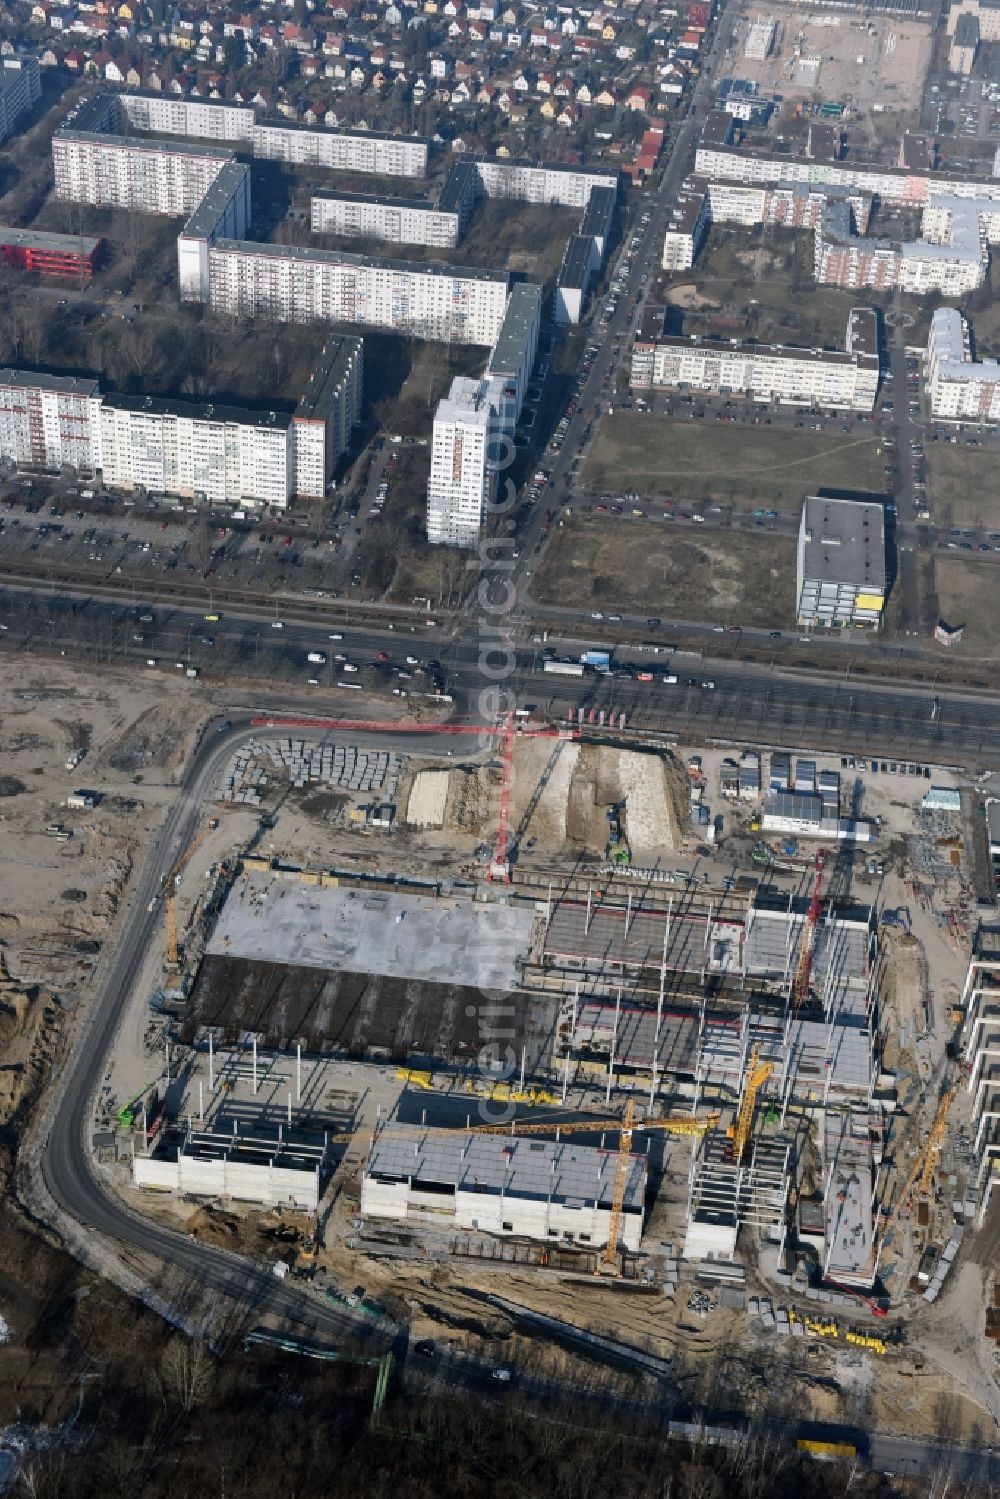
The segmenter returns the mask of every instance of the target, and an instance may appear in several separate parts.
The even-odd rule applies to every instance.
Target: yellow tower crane
[[[953,1087],[946,1090],[940,1097],[933,1121],[908,1177],[898,1194],[881,1234],[877,1263],[890,1232],[914,1189],[921,1198],[926,1199],[930,1194],[947,1128],[947,1116],[959,1089]]]
[[[602,1259],[598,1265],[598,1272],[609,1269],[615,1271],[618,1267],[618,1241],[620,1236],[622,1215],[631,1161],[631,1145],[634,1126],[634,1100],[628,1098],[620,1128],[620,1137],[609,1225],[608,1239]]]
[[[774,1071],[774,1063],[760,1060],[760,1046],[755,1044],[751,1057],[749,1072],[735,1122],[729,1134],[731,1155],[732,1159],[737,1165],[741,1164],[748,1145],[752,1129],[755,1106],[758,1093]]]

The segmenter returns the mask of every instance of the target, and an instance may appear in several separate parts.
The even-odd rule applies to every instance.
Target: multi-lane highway
[[[964,765],[971,770],[1000,768],[1000,695],[990,691],[953,691],[943,670],[918,685],[873,677],[868,667],[851,664],[838,673],[708,657],[663,645],[656,651],[639,634],[615,653],[634,668],[633,675],[566,677],[545,672],[542,642],[526,624],[514,633],[513,672],[505,684],[521,706],[533,705],[559,718],[567,708],[624,711],[629,728],[665,733],[678,740],[728,740],[806,748],[835,748],[841,753]],[[408,698],[431,689],[418,667],[440,661],[453,717],[474,716],[482,689],[491,686],[474,629],[361,623],[297,616],[288,607],[279,632],[256,612],[227,611],[208,624],[201,609],[175,605],[135,606],[30,590],[0,591],[0,650],[63,654],[129,663],[144,671],[147,659],[174,673],[192,662],[219,695],[238,705],[255,696],[265,646],[274,675],[299,711],[354,718],[359,695],[336,655],[362,668],[384,654],[384,701],[405,712]],[[552,620],[546,650],[577,659],[586,647],[601,644],[598,621],[584,635],[577,616]],[[328,657],[323,668],[307,663],[310,651]],[[653,678],[639,681],[637,670]]]

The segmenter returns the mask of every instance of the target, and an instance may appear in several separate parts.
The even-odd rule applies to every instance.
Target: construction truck
[[[614,865],[627,866],[631,864],[631,850],[625,832],[624,820],[625,802],[622,800],[613,804],[606,813],[608,825],[608,838],[605,850],[605,859]]]

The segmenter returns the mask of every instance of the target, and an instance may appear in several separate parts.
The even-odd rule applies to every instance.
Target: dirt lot
[[[927,23],[868,13],[861,22],[856,12],[840,14],[781,6],[769,8],[778,24],[771,55],[762,61],[743,56],[744,24],[737,40],[739,76],[757,82],[765,92],[777,91],[786,98],[814,98],[842,102],[857,101],[866,112],[876,102],[895,110],[912,110],[917,104],[931,58],[932,32]]]
[[[939,526],[978,527],[1000,530],[1000,499],[995,486],[996,456],[990,450],[964,447],[941,442],[926,445],[930,492],[935,502]]]
[[[952,625],[965,624],[965,633],[959,645],[950,649],[963,655],[995,659],[1000,651],[1000,594],[995,567],[987,563],[980,563],[950,555],[935,562],[938,610],[942,618]]]
[[[539,602],[560,605],[597,603],[645,612],[656,610],[676,618],[779,627],[792,623],[794,608],[795,543],[791,537],[736,534],[725,535],[655,530],[646,523],[619,517],[606,524],[598,520],[576,520],[557,534],[533,580],[533,592]]]
[[[642,493],[665,494],[691,502],[711,500],[745,506],[748,500],[796,511],[804,496],[820,485],[877,491],[881,488],[883,463],[873,429],[859,423],[851,433],[834,436],[800,428],[754,427],[708,421],[682,422],[629,412],[616,412],[604,420],[584,471],[584,481],[591,492],[634,489]]]
[[[3,773],[0,788],[0,865],[5,873],[0,920],[0,937],[12,976],[26,983],[43,981],[71,994],[83,984],[116,913],[132,868],[175,793],[172,782],[206,706],[203,694],[165,676],[148,681],[134,672],[103,669],[99,678],[68,663],[48,661],[36,670],[23,660],[0,660],[0,689],[5,704],[0,739]],[[66,797],[78,787],[100,792],[101,803],[91,811],[67,808]],[[67,771],[65,760],[75,749],[87,750],[79,766]],[[48,827],[64,829],[72,835],[64,840],[45,833]]]

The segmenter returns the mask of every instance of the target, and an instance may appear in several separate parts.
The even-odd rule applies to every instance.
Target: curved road
[[[42,1148],[41,1165],[46,1185],[59,1208],[86,1229],[105,1236],[119,1246],[151,1255],[181,1277],[173,1291],[163,1288],[165,1297],[183,1295],[184,1283],[198,1286],[201,1297],[210,1290],[261,1316],[268,1314],[301,1334],[324,1334],[338,1339],[372,1337],[371,1325],[270,1274],[266,1269],[186,1237],[128,1210],[97,1175],[89,1146],[93,1100],[120,1017],[121,1005],[150,945],[157,940],[162,917],[159,900],[162,873],[193,838],[203,814],[203,804],[233,747],[250,732],[247,718],[220,732],[217,723],[208,725],[164,825],[152,845],[132,895],[121,936],[104,968],[86,1023],[58,1085],[61,1098]]]

